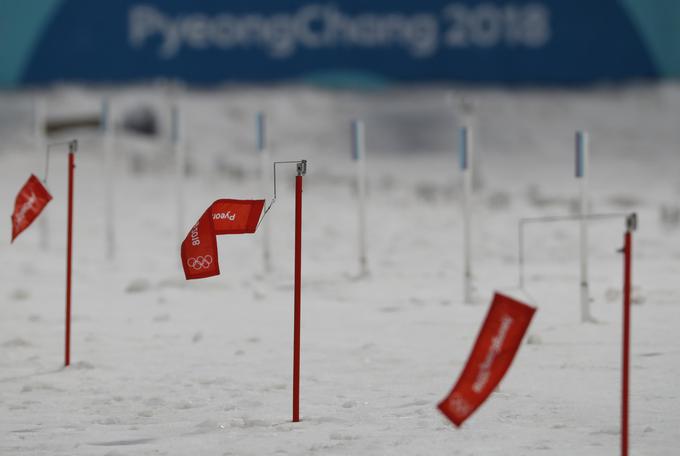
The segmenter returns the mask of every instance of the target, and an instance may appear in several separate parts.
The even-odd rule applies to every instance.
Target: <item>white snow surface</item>
[[[590,224],[592,310],[599,323],[579,323],[578,223],[569,222],[529,227],[526,292],[517,289],[517,222],[520,217],[574,213],[579,189],[573,174],[575,129],[587,129],[591,136],[591,202],[593,212],[637,212],[641,223],[634,237],[631,379],[631,455],[674,455],[680,443],[680,281],[680,228],[673,215],[680,205],[680,85],[660,85],[561,90],[416,87],[373,92],[333,92],[290,86],[267,88],[233,87],[201,91],[154,85],[113,88],[57,87],[39,92],[0,93],[0,213],[7,217],[0,229],[0,455],[605,455],[619,453],[622,278],[623,219]],[[284,169],[279,178],[278,200],[265,220],[272,230],[273,273],[263,272],[260,234],[219,237],[221,276],[187,283],[180,269],[171,147],[165,139],[148,140],[118,131],[115,141],[117,255],[113,261],[106,260],[103,145],[97,132],[79,132],[51,140],[78,138],[75,211],[72,366],[63,368],[66,189],[66,160],[63,146],[51,156],[48,187],[55,197],[46,210],[50,247],[41,248],[38,222],[11,245],[9,219],[17,191],[31,173],[43,177],[44,152],[31,137],[30,101],[37,96],[45,100],[49,117],[97,111],[102,95],[109,95],[117,121],[129,107],[145,102],[159,110],[167,127],[170,101],[179,100],[184,118],[189,162],[186,189],[187,231],[211,202],[220,197],[263,197],[258,178],[259,163],[254,140],[255,112],[268,112],[268,137],[274,160],[308,159],[304,198],[301,423],[291,423],[293,219],[293,169]],[[460,374],[495,290],[509,293],[539,308],[527,337],[499,390],[458,430],[435,409]],[[478,173],[474,201],[474,270],[477,305],[462,304],[462,219],[456,131],[462,117],[459,99],[474,102]],[[353,117],[366,119],[369,180],[368,227],[370,277],[357,277],[357,216],[348,124]]]

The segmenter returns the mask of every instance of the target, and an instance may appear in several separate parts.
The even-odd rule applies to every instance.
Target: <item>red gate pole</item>
[[[632,239],[632,232],[637,228],[637,221],[635,213],[627,217],[626,226],[626,232],[624,236],[624,279],[623,302],[623,314],[622,381],[621,432],[621,456],[628,456],[629,442],[629,390],[630,326],[631,288]]]
[[[65,366],[70,366],[70,343],[71,321],[71,305],[72,261],[72,240],[73,218],[73,197],[75,158],[75,153],[77,149],[77,141],[69,142],[68,169],[68,198],[67,221],[67,253],[66,276],[66,309],[65,332]]]
[[[294,342],[293,365],[293,411],[292,422],[299,422],[300,370],[300,339],[301,305],[301,255],[302,233],[302,199],[303,177],[306,172],[306,161],[304,160],[297,164],[295,211],[295,261],[294,284]]]

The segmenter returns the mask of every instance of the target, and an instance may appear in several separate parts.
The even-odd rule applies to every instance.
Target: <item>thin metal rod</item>
[[[46,147],[45,130],[45,104],[43,100],[37,97],[33,99],[33,138],[36,150],[41,151]],[[41,248],[45,251],[49,249],[49,243],[50,239],[49,234],[49,218],[48,211],[45,211],[38,220],[39,235]],[[46,181],[42,182],[46,185]]]
[[[353,120],[351,125],[352,137],[352,146],[353,158],[356,163],[356,180],[358,219],[358,249],[359,275],[364,276],[368,275],[367,235],[366,202],[366,186],[367,182],[366,175],[365,125],[363,121],[359,120]]]
[[[45,166],[43,181],[44,184],[47,185],[49,166],[49,158],[50,146],[48,145],[46,149],[46,153]]]
[[[66,306],[65,329],[65,366],[70,366],[71,317],[72,274],[72,250],[73,244],[72,240],[73,224],[73,209],[75,154],[75,148],[71,143],[68,158],[68,197],[67,220],[67,252],[66,275]]]
[[[577,221],[581,220],[582,216],[580,215],[565,215],[561,216],[553,216],[533,217],[519,218],[519,223],[545,222],[572,221]],[[601,213],[599,214],[588,214],[585,218],[593,220],[603,219],[624,218],[629,216],[629,213]]]
[[[580,217],[579,233],[580,231],[580,292],[581,318],[582,322],[594,321],[590,311],[589,277],[588,222],[588,215],[590,211],[589,202],[589,188],[588,184],[589,166],[589,136],[587,132],[579,130],[576,134],[576,165],[575,175],[579,182],[580,200],[579,209]]]
[[[257,150],[261,152],[265,150],[266,146],[266,118],[265,113],[260,111],[256,115],[256,140]]]
[[[45,129],[45,108],[43,100],[34,97],[32,105],[32,110],[33,118],[32,129],[33,137],[38,148],[42,147],[41,143],[43,142],[44,133]]]
[[[266,131],[266,114],[261,111],[256,114],[256,149],[259,156],[260,166],[260,170],[259,174],[261,190],[263,194],[266,192],[269,182],[267,175],[268,166],[271,161],[270,154],[267,148]],[[271,239],[271,232],[270,225],[266,224],[261,233],[263,264],[264,271],[268,273],[272,271]]]
[[[622,388],[621,392],[622,396],[621,415],[621,452],[622,456],[628,456],[629,450],[629,399],[630,351],[631,317],[632,263],[632,232],[637,229],[637,215],[634,213],[626,218],[626,231],[624,237],[624,245],[623,249],[624,257],[624,283],[623,298],[622,365]]]
[[[629,386],[630,356],[630,319],[631,297],[631,273],[632,251],[632,230],[627,228],[624,238],[624,279],[623,302],[622,359],[622,388],[621,392],[622,396],[621,415],[621,456],[627,456],[629,447]]]
[[[273,162],[273,197],[272,201],[269,206],[276,200],[277,193],[276,176],[276,166],[282,164],[299,164],[305,162],[306,164],[306,160],[290,160],[288,161],[277,161]]]
[[[471,131],[469,127],[463,126],[460,130],[460,141],[459,150],[460,168],[463,174],[463,259],[464,263],[463,286],[463,296],[465,304],[470,304],[473,302],[472,271],[472,223],[471,219],[472,201],[472,180],[473,176],[472,161],[473,148],[471,138]]]
[[[299,173],[296,177],[295,224],[295,256],[294,265],[295,269],[294,274],[294,319],[293,388],[293,411],[292,422],[299,422],[300,418],[300,368],[301,322],[301,254],[302,232],[302,204],[303,176]]]
[[[113,130],[111,127],[111,104],[108,98],[101,99],[100,124],[100,131],[102,138],[104,153],[105,193],[105,205],[106,209],[104,214],[105,224],[106,254],[108,260],[110,261],[114,259],[116,251],[115,197],[116,191],[115,166],[114,151],[112,143]]]
[[[70,346],[71,324],[71,302],[72,280],[72,250],[73,212],[74,179],[75,159],[75,154],[78,148],[78,141],[74,139],[70,141],[55,142],[47,145],[46,152],[46,165],[44,183],[47,184],[47,174],[49,167],[49,155],[51,148],[62,145],[68,144],[68,196],[67,219],[67,245],[66,268],[66,273],[65,338],[65,352],[64,356],[65,366],[70,366]]]
[[[519,277],[518,281],[520,289],[524,289],[524,237],[523,222],[524,221],[520,220],[518,231],[518,271]]]
[[[581,221],[581,215],[566,215],[562,216],[527,217],[519,219],[518,224],[518,283],[520,289],[524,289],[525,283],[525,274],[524,270],[525,266],[524,239],[524,229],[525,225],[533,223],[546,223],[568,221]],[[629,213],[603,213],[599,214],[588,214],[586,218],[593,220],[600,220],[629,218],[633,216]]]
[[[171,138],[174,156],[175,174],[176,222],[176,227],[178,242],[181,243],[185,234],[185,227],[184,223],[185,217],[185,181],[187,154],[186,142],[184,128],[184,120],[179,102],[175,102],[171,108]]]
[[[44,175],[43,182],[45,185],[47,184],[49,167],[49,160],[51,149],[55,147],[64,145],[68,145],[72,148],[74,153],[77,149],[77,140],[76,139],[68,141],[62,141],[50,143],[46,146],[46,154]],[[73,146],[75,143],[75,147]]]
[[[297,164],[298,175],[302,175],[302,176],[306,174],[306,160],[289,160],[287,161],[277,161],[273,162],[273,196],[268,205],[263,212],[261,217],[258,223],[257,228],[260,225],[271,208],[276,200],[277,196],[276,173],[276,166],[280,164]]]

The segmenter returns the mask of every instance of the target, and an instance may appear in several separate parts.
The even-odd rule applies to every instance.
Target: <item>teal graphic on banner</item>
[[[638,0],[569,0],[434,0],[427,2],[391,0],[327,2],[308,0],[221,1],[217,0],[118,0],[114,2],[95,2],[87,0],[26,0],[22,2],[5,2],[0,8],[1,85],[46,84],[54,81],[131,82],[162,78],[178,79],[195,84],[212,84],[224,82],[317,81],[341,81],[358,83],[457,81],[463,82],[564,84],[675,76],[680,73],[680,59],[670,43],[680,39],[680,31],[671,25],[680,22],[680,8],[672,5],[660,12],[657,2]]]

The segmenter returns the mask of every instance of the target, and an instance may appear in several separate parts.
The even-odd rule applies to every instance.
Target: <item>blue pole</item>
[[[575,166],[575,177],[580,178],[584,177],[585,167],[585,162],[584,158],[585,150],[585,135],[583,131],[576,131],[576,143]]]
[[[464,269],[463,298],[465,303],[469,304],[473,303],[472,270],[472,252],[471,239],[472,231],[471,224],[472,172],[470,158],[472,153],[470,141],[470,132],[468,127],[464,126],[459,129],[460,134],[459,155],[460,163],[460,167],[463,174],[463,243]]]
[[[588,226],[587,219],[590,211],[589,206],[588,178],[589,154],[588,133],[584,131],[576,131],[576,161],[575,172],[576,178],[579,180],[580,192],[580,285],[581,317],[582,322],[590,322],[595,321],[590,312],[589,291],[589,275],[588,258],[589,254],[588,247]]]
[[[357,161],[360,159],[362,152],[361,153],[360,135],[361,121],[354,119],[351,124],[352,144],[352,156],[355,161]]]
[[[469,160],[468,141],[468,127],[460,127],[460,144],[459,151],[460,169],[463,171],[467,170],[469,165],[468,160]]]
[[[265,132],[266,124],[266,118],[264,113],[260,111],[256,115],[256,135],[257,149],[259,153],[265,150],[266,144],[266,130]]]
[[[268,172],[271,168],[271,156],[267,149],[266,136],[266,116],[264,112],[260,111],[256,113],[256,149],[260,156],[260,186],[264,195],[270,185],[270,181],[268,178]],[[268,273],[272,270],[272,261],[270,236],[270,224],[265,223],[263,227],[261,236],[262,240],[263,256],[264,271]]]

